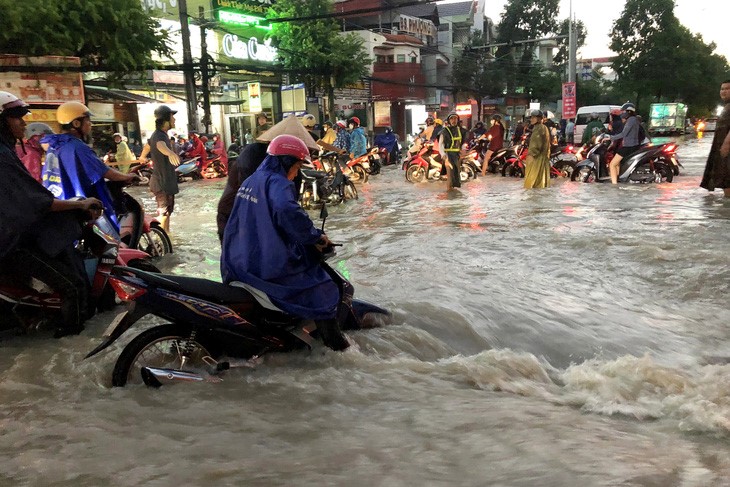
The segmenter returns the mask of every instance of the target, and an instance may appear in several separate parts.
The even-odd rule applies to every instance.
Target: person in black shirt
[[[158,217],[162,227],[169,235],[169,219],[174,209],[175,195],[179,192],[177,175],[175,169],[180,163],[180,158],[173,150],[167,131],[175,127],[175,117],[176,111],[165,105],[161,105],[155,110],[156,130],[149,139],[150,156],[153,161],[153,171],[150,179],[149,186],[155,197],[158,209]]]
[[[0,180],[0,262],[0,272],[24,281],[35,278],[52,288],[62,297],[61,318],[54,336],[59,337],[80,333],[83,329],[83,323],[90,314],[88,303],[88,284],[80,259],[72,245],[80,237],[81,227],[78,215],[70,212],[77,210],[89,213],[92,218],[98,218],[101,214],[102,202],[94,198],[64,201],[54,198],[53,194],[34,179],[17,156],[15,149],[16,142],[23,137],[26,124],[22,117],[29,113],[28,105],[10,93],[0,91],[0,170],[4,176]]]

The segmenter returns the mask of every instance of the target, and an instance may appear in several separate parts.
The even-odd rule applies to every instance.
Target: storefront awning
[[[86,85],[84,88],[88,101],[106,102],[137,103],[157,103],[157,100],[144,96],[132,93],[126,90],[112,89],[101,87]]]

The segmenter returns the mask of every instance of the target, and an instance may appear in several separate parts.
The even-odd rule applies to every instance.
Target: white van
[[[585,128],[591,119],[591,114],[594,113],[598,114],[598,119],[602,121],[607,129],[610,118],[610,114],[612,111],[617,114],[621,107],[617,105],[595,105],[593,106],[586,106],[578,108],[576,115],[574,134],[574,144],[580,144]]]

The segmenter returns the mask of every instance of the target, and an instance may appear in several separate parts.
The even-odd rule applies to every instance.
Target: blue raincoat
[[[367,152],[367,140],[364,131],[362,127],[355,127],[350,134],[350,149],[351,153],[353,153],[355,157],[359,157],[363,155]]]
[[[376,136],[374,141],[375,145],[379,147],[386,148],[389,153],[392,152],[396,145],[397,139],[396,134],[392,132],[388,132]]]
[[[77,137],[69,134],[52,134],[41,139],[41,144],[49,144],[42,176],[42,183],[57,199],[66,200],[76,197],[94,197],[100,200],[104,206],[104,213],[112,222],[118,232],[119,226],[113,204],[113,200],[104,180],[104,176],[109,169],[98,157],[89,146]]]
[[[320,264],[318,253],[312,246],[320,239],[322,232],[316,228],[306,212],[299,206],[294,183],[287,179],[285,170],[279,157],[269,155],[254,173],[241,186],[237,194],[231,215],[225,228],[221,260],[221,272],[224,283],[236,281],[245,283],[265,293],[276,306],[286,313],[306,319],[321,320],[335,318],[339,299],[339,289]]]

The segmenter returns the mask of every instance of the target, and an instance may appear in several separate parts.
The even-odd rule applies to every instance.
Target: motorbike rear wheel
[[[354,183],[362,183],[366,182],[367,176],[364,168],[361,165],[357,164],[352,167],[352,173],[350,176],[351,181]]]
[[[462,164],[461,166],[460,177],[461,182],[465,182],[469,180],[469,179],[476,178],[475,172],[471,166],[467,164]]]
[[[193,371],[205,371],[210,367],[210,363],[220,355],[214,342],[204,335],[198,336],[192,339],[192,327],[183,324],[171,323],[148,329],[136,337],[124,348],[115,365],[112,376],[112,386],[117,387],[122,387],[128,384],[142,384],[141,368],[146,366]]]
[[[655,180],[656,183],[660,183],[665,182],[670,183],[673,181],[674,173],[673,169],[669,165],[662,163],[658,162],[654,164]]]

